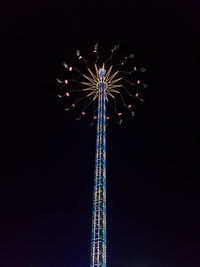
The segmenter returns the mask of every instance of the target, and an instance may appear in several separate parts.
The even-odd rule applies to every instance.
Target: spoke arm
[[[117,88],[123,87],[123,85],[112,85],[108,86],[108,89]]]
[[[96,81],[93,79],[85,75],[82,76],[84,77],[88,80],[93,84],[96,85]]]
[[[111,80],[109,83],[108,81],[108,85],[112,85],[123,79],[124,78],[117,78],[119,79]]]
[[[118,73],[120,71],[116,71],[112,76],[108,77],[108,79],[106,80],[106,84],[107,83],[111,82]]]
[[[94,81],[98,81],[98,79],[90,69],[88,67],[88,70],[90,74],[94,80]]]
[[[108,71],[106,75],[105,76],[105,81],[107,81],[110,75],[111,71],[113,67],[112,64]]]

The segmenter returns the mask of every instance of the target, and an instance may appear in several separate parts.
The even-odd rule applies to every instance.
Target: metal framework
[[[97,86],[98,88],[98,104],[97,127],[96,154],[95,169],[94,191],[93,200],[93,213],[92,228],[91,251],[91,260],[90,267],[106,267],[106,94],[107,84],[103,81],[104,71],[100,76],[100,81]]]

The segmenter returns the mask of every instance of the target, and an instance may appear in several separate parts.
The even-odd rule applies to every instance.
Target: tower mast
[[[105,72],[103,68],[99,70],[99,81],[97,85],[98,91],[98,111],[97,115],[96,144],[96,155],[95,166],[94,181],[93,204],[92,227],[91,252],[91,258],[90,267],[106,267],[106,93],[107,85],[104,79]]]

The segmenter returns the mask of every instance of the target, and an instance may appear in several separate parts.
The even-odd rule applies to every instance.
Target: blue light
[[[99,76],[104,76],[106,74],[106,70],[104,68],[100,68],[102,69],[99,69]]]

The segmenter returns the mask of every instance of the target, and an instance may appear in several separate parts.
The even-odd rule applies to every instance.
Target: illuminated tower
[[[117,111],[117,101],[122,104],[120,108],[125,107],[132,116],[134,116],[133,105],[131,104],[126,104],[126,100],[123,96],[123,93],[137,101],[144,102],[140,95],[136,90],[147,87],[147,85],[140,82],[140,80],[129,81],[127,77],[137,72],[144,72],[145,68],[139,68],[135,66],[131,66],[131,70],[123,69],[124,66],[128,59],[133,59],[135,55],[131,54],[127,57],[124,57],[120,63],[116,64],[112,64],[113,54],[119,47],[119,45],[115,45],[111,51],[111,55],[105,62],[101,61],[98,68],[98,62],[100,59],[98,53],[98,44],[96,44],[93,51],[96,55],[96,60],[93,66],[94,72],[89,67],[85,58],[81,55],[79,50],[76,52],[78,59],[84,61],[88,74],[88,75],[83,74],[79,69],[63,63],[64,66],[69,72],[74,71],[80,75],[76,78],[64,80],[57,79],[58,82],[69,87],[67,89],[63,89],[59,97],[70,97],[72,93],[76,93],[79,92],[81,94],[70,105],[65,108],[66,111],[76,108],[77,104],[83,100],[86,100],[82,106],[80,116],[76,119],[78,120],[86,115],[86,111],[90,105],[94,105],[92,119],[92,125],[96,119],[97,120],[96,129],[96,156],[95,161],[94,184],[93,198],[92,221],[91,251],[90,258],[90,267],[107,267],[106,250],[106,131],[107,121],[111,117],[107,115],[107,103],[113,108],[113,112],[117,117],[121,125],[123,113]],[[81,86],[81,88],[74,87],[71,89],[70,84],[73,83]],[[112,62],[108,68],[107,66],[108,62]],[[82,88],[83,85],[88,87]]]
[[[105,69],[101,68],[99,71],[99,80],[97,84],[98,94],[98,102],[97,125],[96,153],[95,167],[94,186],[93,204],[92,225],[91,250],[91,258],[90,267],[106,267],[106,95],[107,85],[105,81]]]

